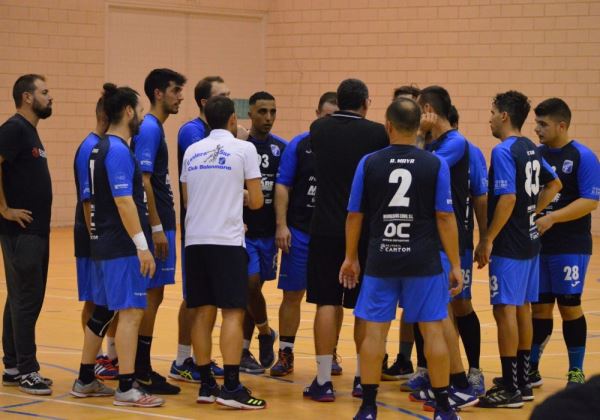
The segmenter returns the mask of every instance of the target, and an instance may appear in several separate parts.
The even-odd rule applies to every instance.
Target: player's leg
[[[212,332],[217,313],[217,306],[206,304],[193,309],[194,317],[192,324],[192,343],[199,374],[200,389],[197,399],[197,403],[211,403],[216,401],[219,389],[211,369]],[[222,328],[221,337],[224,330]]]
[[[396,381],[402,379],[409,379],[414,372],[414,370],[411,359],[412,350],[414,343],[414,330],[412,324],[406,324],[404,321],[404,317],[403,313],[399,323],[399,351],[393,364],[389,368],[386,364],[387,353],[384,359],[382,370],[382,380],[391,381]]]
[[[336,310],[337,321],[336,326],[336,345],[334,349],[332,364],[332,375],[337,376],[342,374],[343,370],[341,363],[341,358],[337,351],[337,347],[343,324],[344,316],[344,308],[340,305]]]
[[[262,291],[264,282],[274,280],[277,276],[278,249],[276,246],[274,238],[263,238],[260,242],[260,277],[261,281],[257,290],[258,296],[251,298],[250,301],[255,303],[250,305],[252,314],[255,319],[256,326],[259,331],[258,337],[259,345],[259,361],[264,368],[268,368],[272,366],[275,360],[274,346],[278,335],[269,325],[268,316],[266,306],[266,300]],[[260,316],[256,315],[257,311]]]
[[[293,351],[296,335],[300,323],[301,303],[306,290],[283,290],[283,298],[279,310],[279,328],[280,336],[279,340],[280,344],[277,361],[270,371],[271,376],[284,376],[293,372],[294,366],[294,355]]]

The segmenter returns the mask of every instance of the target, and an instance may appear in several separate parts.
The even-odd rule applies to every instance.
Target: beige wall
[[[241,0],[216,1],[200,0],[121,0],[0,0],[0,120],[14,112],[10,90],[17,75],[27,72],[45,73],[55,98],[54,117],[40,124],[40,131],[48,150],[55,191],[54,225],[71,224],[75,196],[72,175],[72,157],[78,143],[94,125],[93,107],[103,81],[110,79],[141,89],[144,75],[154,66],[171,66],[190,77],[182,112],[168,121],[165,127],[171,149],[171,173],[176,174],[174,141],[179,123],[195,115],[192,86],[203,75],[218,73],[225,77],[235,97],[246,97],[255,90],[266,88],[276,96],[280,113],[274,131],[287,138],[308,128],[320,93],[334,89],[344,77],[360,77],[368,83],[374,103],[368,117],[381,121],[394,86],[412,82],[422,86],[436,83],[447,86],[461,114],[461,130],[488,154],[496,141],[490,137],[487,123],[490,99],[496,92],[513,88],[524,91],[535,104],[548,96],[561,96],[573,109],[572,135],[600,152],[600,11],[600,0],[563,1],[541,0],[496,2],[489,0]],[[532,116],[523,131],[534,138]]]

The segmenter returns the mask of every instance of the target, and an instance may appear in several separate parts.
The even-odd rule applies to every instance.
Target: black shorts
[[[353,289],[344,288],[339,282],[339,272],[345,257],[345,238],[331,237],[312,235],[309,244],[307,278],[307,302],[319,305],[341,305],[346,308],[354,308],[359,294],[363,271],[365,266],[367,245],[366,241],[361,241],[359,245],[359,260],[361,268],[361,272],[358,285]]]
[[[240,246],[206,245],[193,245],[185,247],[185,265],[186,279],[185,286],[187,307],[192,308],[209,305],[227,309],[245,309],[247,305],[248,287],[247,269],[248,257],[244,247]]]

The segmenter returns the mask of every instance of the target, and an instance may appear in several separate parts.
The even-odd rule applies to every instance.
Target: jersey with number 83
[[[492,220],[500,195],[514,194],[516,198],[514,209],[509,219],[494,241],[492,255],[516,259],[529,259],[539,254],[540,248],[539,234],[535,222],[535,211],[539,194],[541,187],[556,178],[556,174],[548,164],[541,156],[535,144],[526,137],[509,137],[493,149],[489,174],[488,222]]]

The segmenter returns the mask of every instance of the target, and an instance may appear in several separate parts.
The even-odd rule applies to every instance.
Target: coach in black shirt
[[[331,368],[333,351],[336,343],[336,308],[342,305],[347,308],[354,308],[359,289],[345,290],[338,281],[338,275],[345,256],[345,231],[346,211],[353,177],[358,163],[363,156],[390,145],[383,125],[365,119],[370,102],[367,86],[361,80],[347,79],[338,86],[337,94],[340,111],[314,122],[310,129],[311,148],[314,154],[317,180],[316,203],[310,229],[311,240],[309,247],[307,289],[307,302],[318,304],[315,319],[315,339],[318,373],[312,384],[305,391],[305,395],[317,401],[334,401],[334,396],[331,381]],[[360,379],[355,377],[353,395],[361,396]],[[363,242],[361,257],[364,263],[366,247]],[[355,329],[355,338],[357,329],[358,320]]]
[[[22,391],[37,395],[47,395],[51,393],[49,386],[51,382],[40,377],[38,373],[40,367],[36,359],[35,327],[43,302],[47,278],[49,249],[49,237],[52,195],[51,181],[45,151],[36,129],[38,121],[49,117],[52,112],[52,98],[49,94],[43,75],[28,74],[20,77],[14,84],[13,93],[17,113],[6,121],[0,128],[0,241],[3,253],[8,293],[3,318],[4,385],[19,385]]]

